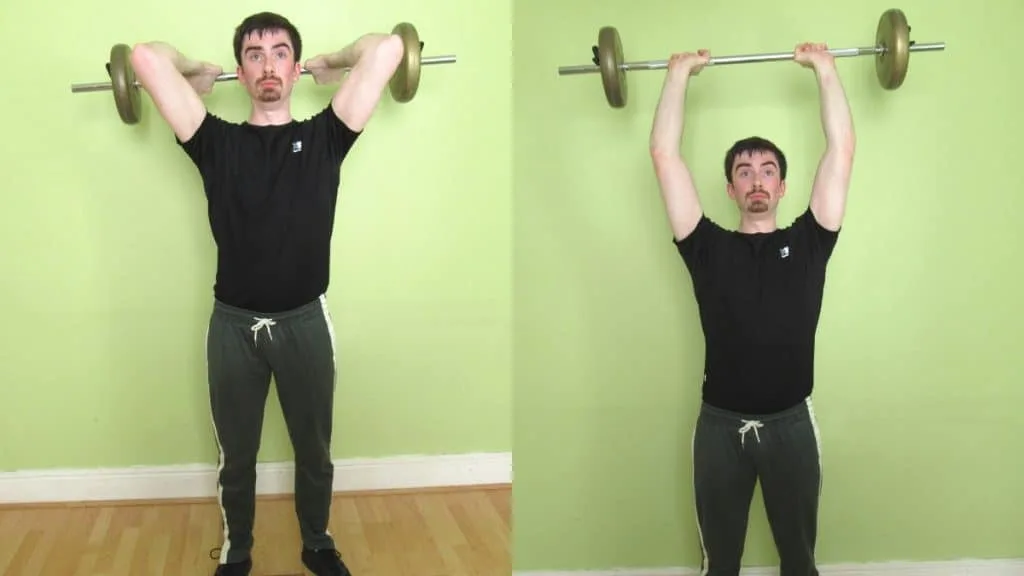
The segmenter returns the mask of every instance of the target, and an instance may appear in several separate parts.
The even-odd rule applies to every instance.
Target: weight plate
[[[624,61],[621,39],[615,27],[607,26],[600,28],[598,42],[598,57],[603,86],[607,101],[614,108],[623,108],[628,100],[628,93],[625,75],[622,65]]]
[[[135,124],[139,122],[141,109],[139,90],[130,60],[131,48],[126,44],[115,44],[111,50],[108,70],[110,74],[114,99],[117,110],[122,121],[127,124]]]
[[[887,90],[894,90],[901,86],[906,76],[908,69],[910,52],[909,27],[905,14],[900,9],[888,9],[882,15],[878,23],[876,34],[876,46],[881,46],[885,50],[875,56],[876,74],[880,85]]]
[[[411,23],[402,22],[396,25],[392,32],[402,38],[405,50],[402,61],[392,78],[390,82],[390,91],[396,102],[405,103],[413,99],[417,91],[420,79],[421,59],[421,45],[417,30]]]

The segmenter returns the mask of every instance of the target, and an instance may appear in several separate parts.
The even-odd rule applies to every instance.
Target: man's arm
[[[672,56],[654,118],[649,144],[650,152],[660,191],[673,234],[677,241],[684,239],[694,230],[702,215],[702,208],[692,176],[680,153],[680,147],[684,124],[685,97],[690,76],[699,72],[708,57],[707,52],[702,50],[697,54],[678,54]]]
[[[354,132],[362,131],[376,108],[383,92],[402,60],[405,49],[401,37],[394,34],[371,33],[363,36],[336,53],[319,55],[309,60],[305,68],[318,73],[326,68],[333,69],[347,68],[351,69],[332,99],[332,108],[337,116]],[[322,74],[328,80],[334,75],[329,71]]]
[[[190,60],[173,47],[163,42],[151,42],[134,45],[131,56],[131,63],[138,81],[153,100],[156,107],[181,142],[190,140],[206,116],[206,108],[197,90],[197,85],[212,86],[212,78],[221,73],[218,67]],[[194,85],[186,76],[201,84]]]
[[[841,228],[845,211],[855,152],[855,135],[850,108],[832,56],[825,52],[825,45],[818,45],[819,50],[816,54],[814,48],[804,48],[812,54],[807,59],[814,68],[820,93],[820,114],[826,142],[825,150],[819,163],[811,194],[810,209],[821,226],[834,232]]]

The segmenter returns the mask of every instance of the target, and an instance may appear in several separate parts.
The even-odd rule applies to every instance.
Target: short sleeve
[[[183,141],[175,136],[175,140],[196,167],[207,186],[207,195],[211,189],[209,183],[216,180],[218,175],[224,170],[224,166],[227,161],[227,153],[232,148],[230,139],[236,126],[211,113],[207,112],[199,127],[190,139]]]
[[[791,229],[801,240],[812,255],[823,263],[829,260],[838,241],[839,231],[832,231],[822,226],[814,215],[809,206],[794,222]]]
[[[325,152],[332,163],[339,165],[343,162],[363,131],[354,131],[335,113],[332,106],[328,105],[309,120],[317,142],[323,147]]]
[[[684,262],[692,274],[704,270],[709,264],[712,255],[721,241],[724,230],[706,216],[702,214],[696,225],[689,235],[680,240],[673,238],[674,243]]]
[[[182,141],[175,136],[176,141],[204,177],[215,172],[223,162],[230,132],[235,126],[208,111],[193,136],[188,141]]]

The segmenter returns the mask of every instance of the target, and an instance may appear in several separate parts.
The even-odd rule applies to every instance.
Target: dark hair
[[[262,12],[246,17],[235,30],[233,45],[236,62],[241,66],[241,49],[244,39],[254,32],[260,36],[264,33],[270,32],[283,31],[287,33],[291,41],[296,62],[301,61],[302,47],[301,37],[296,27],[283,16],[270,12]]]
[[[737,157],[744,154],[750,154],[756,152],[769,152],[775,155],[778,161],[780,173],[780,179],[785,180],[787,172],[787,161],[785,155],[775,144],[768,140],[757,136],[752,136],[738,141],[728,150],[725,157],[724,168],[727,181],[732,184],[732,169]]]

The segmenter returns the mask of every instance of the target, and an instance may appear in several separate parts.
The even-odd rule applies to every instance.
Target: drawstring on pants
[[[754,420],[741,420],[744,424],[739,430],[741,437],[741,446],[743,446],[745,441],[745,434],[752,429],[759,444],[760,441],[758,430],[764,426],[760,421]]]
[[[273,339],[271,327],[276,325],[276,323],[273,319],[267,318],[254,317],[257,322],[253,325],[250,328],[254,335],[254,344],[257,344],[257,338],[259,331],[265,327],[271,340]]]

